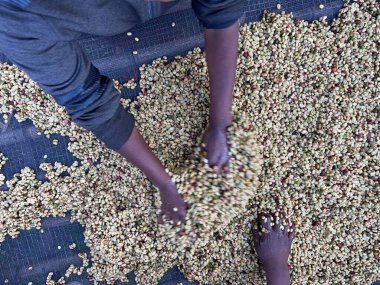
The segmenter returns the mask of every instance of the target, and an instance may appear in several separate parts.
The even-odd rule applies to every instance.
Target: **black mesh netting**
[[[133,36],[125,34],[109,37],[95,37],[85,34],[79,41],[94,64],[104,74],[110,77],[124,81],[131,78],[138,78],[138,68],[141,64],[150,62],[155,58],[163,56],[172,57],[176,55],[183,55],[196,46],[203,46],[203,39],[202,30],[190,6],[190,1],[182,1],[178,0],[168,3],[148,2],[146,6],[146,12],[152,19],[132,30]],[[63,276],[68,266],[72,263],[76,265],[81,264],[77,254],[81,251],[90,252],[83,241],[83,228],[77,223],[71,224],[67,218],[48,218],[43,220],[44,234],[37,230],[23,231],[17,239],[7,238],[0,246],[0,284],[4,284],[4,280],[8,279],[8,283],[13,285],[33,283],[40,285],[44,284],[48,272],[55,272],[54,276]],[[4,153],[9,159],[3,170],[6,179],[10,179],[12,175],[26,166],[33,168],[42,180],[45,174],[38,167],[43,161],[43,155],[48,154],[48,162],[60,161],[65,164],[73,163],[74,159],[67,149],[68,138],[59,138],[59,146],[53,146],[52,140],[58,136],[45,137],[39,136],[31,121],[19,123],[12,117],[6,125],[0,118],[0,152]],[[264,10],[279,11],[275,6],[281,3],[282,11],[293,12],[295,17],[307,20],[313,20],[325,15],[331,20],[337,14],[344,1],[335,0],[248,0],[241,22],[256,21],[260,19]],[[166,273],[160,284],[174,284],[181,281],[186,284],[178,270],[175,268]],[[73,275],[68,281],[77,281],[81,284],[91,284],[85,275],[80,277]],[[61,244],[64,249],[74,241],[77,245],[76,250],[57,250],[57,246]],[[5,61],[6,57],[0,53],[0,61]],[[135,95],[137,89],[125,96]],[[324,9],[319,8],[319,4],[324,4]],[[138,43],[134,39],[135,35],[139,38]],[[0,190],[7,190],[3,185]],[[30,266],[34,270],[27,270]],[[132,53],[137,50],[137,54]]]

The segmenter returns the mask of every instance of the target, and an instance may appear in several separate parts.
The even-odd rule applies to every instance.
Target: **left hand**
[[[209,126],[205,133],[203,137],[203,143],[205,144],[205,148],[204,148],[207,153],[207,157],[209,165],[216,168],[217,172],[220,172],[221,169],[227,169],[229,157],[228,152],[228,148],[226,132],[224,128],[211,127]]]
[[[160,194],[162,203],[161,208],[161,213],[159,217],[159,223],[164,223],[166,219],[172,222],[176,226],[183,225],[186,221],[186,204],[182,196],[178,193],[176,185],[172,182],[168,183],[170,184],[164,186],[164,187],[160,188]]]

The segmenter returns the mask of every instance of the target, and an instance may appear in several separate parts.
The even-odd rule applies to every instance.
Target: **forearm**
[[[153,184],[157,187],[161,189],[166,187],[170,184],[171,180],[170,176],[166,173],[164,167],[146,143],[136,127],[135,126],[128,141],[117,151],[130,162],[141,170]]]
[[[161,224],[166,220],[171,220],[176,226],[186,222],[186,205],[183,199],[177,190],[175,183],[172,182],[170,176],[166,172],[164,167],[148,146],[136,128],[134,128],[128,141],[117,151],[130,162],[140,169],[155,186],[159,188],[161,200],[161,212],[158,220]]]
[[[99,80],[94,80],[84,85],[84,91],[80,95],[75,97],[88,98],[97,98],[92,104],[85,108],[79,110],[74,110],[74,107],[78,105],[75,101],[66,103],[65,106],[76,123],[90,130],[109,147],[117,151],[130,162],[140,169],[154,185],[161,189],[165,188],[170,182],[170,177],[165,171],[164,167],[148,146],[134,125],[135,124],[133,116],[120,105],[120,95],[114,87],[111,80],[107,78],[99,76]],[[96,95],[86,90],[97,90]],[[98,70],[93,69],[95,73]]]
[[[210,107],[209,122],[210,126],[220,128],[226,128],[231,124],[232,118],[231,110],[235,77],[236,73],[237,55],[239,32],[239,23],[237,22],[230,27],[223,29],[205,29],[206,51],[206,59],[209,73],[211,94],[210,97]]]
[[[155,186],[161,189],[167,187],[170,182],[170,177],[165,171],[164,167],[148,146],[136,128],[133,116],[120,105],[120,95],[113,86],[109,79],[97,80],[100,87],[96,90],[104,90],[94,103],[81,111],[81,115],[77,116],[78,112],[72,112],[75,121],[90,130],[110,148],[117,151],[130,162],[141,170]],[[70,106],[66,104],[66,108],[70,110]]]
[[[290,285],[290,272],[288,266],[286,265],[281,268],[277,268],[274,270],[270,270],[266,271],[266,275],[267,285]]]

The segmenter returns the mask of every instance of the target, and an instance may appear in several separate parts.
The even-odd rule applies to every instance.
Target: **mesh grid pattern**
[[[137,78],[138,74],[138,69],[141,64],[150,62],[157,57],[166,56],[170,59],[177,55],[184,55],[190,50],[198,46],[204,48],[204,41],[202,33],[202,29],[192,9],[188,9],[177,11],[171,14],[155,18],[131,30],[133,36],[128,36],[127,33],[111,37],[104,38],[94,37],[85,37],[80,40],[81,45],[89,56],[92,61],[101,71],[105,75],[123,81],[132,78]],[[311,21],[319,18],[325,16],[331,21],[342,6],[344,1],[338,0],[267,0],[250,0],[246,2],[245,11],[241,19],[242,23],[257,21],[261,19],[264,10],[275,12],[279,12],[284,11],[288,13],[292,12],[295,18]],[[277,4],[281,4],[281,10],[277,10]],[[319,8],[320,4],[324,5],[323,9]],[[135,37],[139,38],[138,42],[135,41]],[[172,28],[172,22],[176,24]],[[137,50],[137,54],[132,53]]]
[[[159,7],[153,1],[147,12],[152,17],[156,14],[165,14],[161,17],[153,19],[143,25],[135,27],[132,31],[133,36],[128,36],[127,33],[111,37],[95,37],[87,35],[80,39],[80,43],[96,67],[105,75],[123,81],[133,78],[138,79],[138,68],[141,64],[150,62],[155,58],[163,56],[173,57],[177,55],[183,55],[196,46],[203,47],[203,39],[202,30],[193,12],[190,8],[190,2],[177,0]],[[30,280],[34,284],[45,284],[46,274],[53,271],[55,280],[63,275],[70,264],[80,265],[81,261],[77,253],[83,251],[89,254],[89,250],[84,243],[83,228],[79,223],[70,223],[68,214],[67,217],[43,219],[44,234],[35,229],[23,231],[17,239],[7,238],[0,246],[0,284],[4,284],[4,280],[8,279],[11,285],[27,284]],[[67,165],[73,162],[74,158],[67,149],[69,139],[53,134],[49,139],[44,136],[37,135],[36,127],[28,120],[19,124],[13,117],[8,124],[0,123],[0,149],[9,159],[3,168],[3,172],[7,180],[27,165],[36,171],[38,179],[44,180],[44,172],[38,168],[43,161],[52,162],[58,161]],[[246,5],[244,14],[241,19],[242,23],[260,20],[264,10],[280,12],[275,5],[281,4],[281,11],[292,12],[295,17],[307,20],[313,20],[326,15],[330,21],[334,18],[344,2],[340,0],[249,0]],[[188,284],[178,270],[174,268],[166,273],[159,284],[174,284],[181,282]],[[78,281],[82,284],[92,284],[85,274],[79,277],[74,275],[66,281]],[[137,89],[125,91],[125,96],[134,96],[139,93]],[[69,250],[68,245],[75,242],[77,246],[75,250]],[[55,137],[60,141],[57,147],[51,143]],[[5,56],[0,54],[0,61],[6,60]],[[325,5],[324,9],[320,9],[319,4]],[[0,190],[7,190],[3,184]],[[48,157],[45,161],[43,158],[46,153]],[[135,37],[139,37],[139,42],[135,41]],[[61,251],[57,249],[58,245],[62,247]],[[127,284],[136,284],[133,281]],[[132,51],[137,51],[136,56]],[[31,266],[33,270],[27,270]],[[129,276],[133,279],[133,273]]]
[[[8,159],[7,163],[3,166],[2,172],[5,176],[7,180],[11,179],[13,175],[25,167],[29,167],[34,170],[38,179],[44,182],[45,178],[45,172],[39,168],[39,165],[44,162],[48,162],[52,163],[58,161],[66,165],[72,164],[75,160],[71,153],[67,149],[70,138],[55,134],[51,135],[49,139],[42,135],[38,135],[37,130],[30,120],[20,123],[12,116],[11,117],[6,125],[0,118],[0,150]],[[7,188],[5,184],[0,186],[0,190],[6,190]],[[58,139],[58,145],[53,144],[53,139]],[[46,159],[44,159],[44,155],[48,155]]]

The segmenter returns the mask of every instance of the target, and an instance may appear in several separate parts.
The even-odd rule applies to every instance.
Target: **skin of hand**
[[[147,177],[159,190],[162,203],[159,219],[161,223],[165,220],[172,221],[176,226],[178,222],[185,223],[186,215],[186,204],[182,197],[178,192],[174,182],[172,181],[170,176],[166,172],[164,167],[146,143],[136,127],[135,126],[128,141],[117,151],[126,159],[141,170]]]
[[[206,51],[206,57],[210,78],[211,93],[210,100],[210,113],[209,126],[205,133],[204,140],[208,158],[211,163],[219,168],[227,164],[228,160],[228,147],[225,129],[231,124],[231,110],[233,91],[237,60],[237,52],[239,32],[239,23],[238,22],[225,29],[205,29]],[[155,186],[159,188],[162,202],[160,221],[167,220],[171,220],[176,224],[178,221],[185,222],[186,212],[186,204],[168,175],[165,171],[164,167],[148,146],[136,128],[134,128],[129,140],[117,151],[124,157],[142,171]]]
[[[228,153],[228,149],[227,138],[225,130],[216,128],[211,128],[209,127],[206,131],[203,137],[203,142],[205,146],[204,149],[206,152],[209,165],[216,167],[216,170],[219,171],[223,168],[227,168],[228,160],[229,158]]]
[[[288,258],[290,254],[292,242],[295,235],[295,231],[288,233],[288,226],[285,226],[282,231],[280,227],[282,221],[280,218],[276,223],[276,217],[272,216],[274,227],[271,226],[271,215],[265,215],[258,222],[265,231],[266,232],[261,232],[261,237],[258,230],[253,232],[254,238],[254,246],[261,263],[264,267],[268,285],[290,285],[290,273],[288,263]]]
[[[185,222],[186,214],[186,206],[187,206],[182,197],[178,192],[174,182],[172,182],[166,187],[160,190],[160,195],[162,203],[161,209],[161,213],[158,218],[159,219],[159,223],[163,223],[168,220],[172,221],[175,226],[179,226]]]
[[[229,27],[222,29],[205,29],[205,40],[206,44],[205,49],[210,81],[210,103],[209,126],[204,135],[203,140],[207,154],[207,158],[211,166],[216,166],[217,171],[228,164],[228,147],[227,143],[226,130],[232,121],[232,116],[231,112],[233,93],[236,72],[239,32],[239,21]]]

